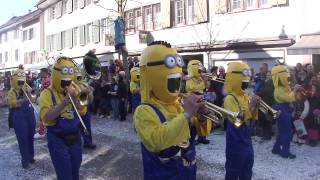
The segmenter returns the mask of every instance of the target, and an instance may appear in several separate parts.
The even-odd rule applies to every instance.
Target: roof
[[[9,29],[17,27],[17,26],[30,21],[35,19],[39,17],[42,12],[41,10],[36,10],[34,11],[29,13],[22,16],[15,16],[10,19],[10,20],[5,23],[1,25],[0,26],[0,32],[3,32],[9,30]]]
[[[287,49],[287,53],[290,55],[307,55],[316,54],[320,54],[320,34],[318,33],[314,33],[312,34],[308,34],[301,36],[301,39],[293,45],[288,48]]]
[[[37,8],[40,9],[45,9],[52,5],[53,4],[57,3],[58,1],[62,1],[60,0],[39,0],[39,1],[36,5]]]

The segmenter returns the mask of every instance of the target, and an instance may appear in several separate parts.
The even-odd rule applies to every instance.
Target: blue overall
[[[27,166],[30,163],[34,160],[34,138],[33,138],[35,133],[36,121],[34,115],[34,110],[30,103],[28,101],[24,101],[21,105],[20,107],[12,108],[10,109],[12,121],[13,121],[13,128],[14,128],[18,143],[20,151],[21,157],[21,162],[23,167]],[[15,93],[18,101],[19,98],[16,92]]]
[[[225,166],[226,170],[226,174],[225,179],[228,180],[250,180],[252,176],[252,169],[254,162],[254,155],[251,137],[251,127],[246,124],[241,125],[239,128],[235,128],[231,122],[227,119],[226,142],[226,162]]]
[[[134,93],[132,97],[132,108],[133,110],[137,108],[140,104],[141,100],[141,96],[140,93]]]
[[[89,112],[88,113],[88,110],[84,116],[81,116],[84,123],[88,131],[88,134],[86,134],[85,135],[84,130],[85,129],[81,128],[81,134],[83,139],[84,145],[92,145],[92,141],[91,126],[91,116]]]
[[[79,170],[81,165],[82,159],[81,139],[80,137],[79,128],[80,122],[76,115],[72,120],[64,118],[60,116],[56,119],[56,125],[47,127],[47,138],[49,151],[50,155],[58,180],[79,180]],[[54,95],[50,90],[53,104],[55,106],[57,102]]]
[[[173,146],[161,151],[160,153],[156,153],[148,151],[142,143],[141,144],[142,155],[144,171],[144,179],[147,180],[196,180],[196,163],[195,156],[196,156],[194,139],[196,135],[196,131],[194,127],[190,128],[191,137],[189,140],[190,144],[188,148],[182,148],[177,146]],[[148,105],[154,109],[160,119],[161,123],[165,123],[166,119],[159,109],[154,106],[150,104],[143,104]],[[180,151],[181,156],[177,155]]]
[[[290,153],[290,143],[292,139],[293,135],[293,129],[291,119],[291,115],[293,110],[289,105],[288,103],[279,103],[274,105],[274,109],[278,110],[282,111],[281,112],[277,120],[276,119],[277,123],[278,133],[275,144],[273,148],[273,150],[276,154],[277,153],[282,156],[288,156]]]

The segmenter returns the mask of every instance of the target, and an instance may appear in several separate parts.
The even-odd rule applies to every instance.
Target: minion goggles
[[[61,71],[61,73],[65,75],[70,74],[70,75],[75,73],[76,71],[73,67],[69,68],[71,67],[62,67],[61,69],[56,67],[53,67],[54,70]]]
[[[23,72],[19,72],[14,74],[13,75],[13,76],[24,77],[27,75]]]
[[[233,71],[230,73],[234,73],[241,74],[246,77],[251,77],[252,75],[252,73],[250,69],[244,69],[241,71]]]
[[[169,68],[173,68],[177,66],[179,67],[183,67],[185,65],[183,59],[180,55],[166,55],[164,59],[164,60],[157,61],[153,62],[149,62],[148,61],[147,66],[155,66],[164,64],[165,66]]]

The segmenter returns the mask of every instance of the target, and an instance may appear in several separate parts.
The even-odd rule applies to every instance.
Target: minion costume
[[[226,141],[226,164],[225,162],[226,173],[225,180],[244,180],[251,179],[252,175],[252,169],[254,161],[254,155],[251,137],[251,129],[250,124],[252,119],[257,119],[258,109],[250,110],[249,103],[249,96],[245,90],[249,84],[251,73],[250,68],[247,64],[240,62],[233,62],[228,65],[227,75],[226,73],[225,90],[228,94],[224,101],[224,108],[233,112],[242,112],[242,117],[241,119],[244,123],[239,127],[235,127],[233,123],[229,120],[227,120]]]
[[[51,86],[43,91],[40,96],[40,115],[47,129],[47,138],[49,151],[52,162],[55,169],[58,180],[72,180],[79,179],[79,170],[82,159],[82,152],[80,135],[79,120],[75,113],[71,103],[64,105],[65,93],[65,88],[71,85],[74,75],[76,66],[70,58],[64,57],[59,57],[53,66],[52,73]],[[59,106],[63,106],[63,109],[60,114],[56,119],[46,119],[46,114]]]
[[[141,146],[145,180],[163,180],[167,179],[196,180],[196,171],[195,150],[194,139],[197,131],[191,126],[189,127],[188,119],[184,116],[184,110],[179,101],[178,97],[182,73],[183,59],[177,54],[176,50],[172,49],[170,44],[162,41],[155,41],[148,46],[143,52],[141,56],[140,68],[141,98],[142,104],[138,106],[134,114],[134,124],[138,135],[142,142]]]
[[[87,135],[86,133],[85,133],[83,128],[81,128],[81,133],[83,140],[84,144],[84,148],[93,149],[97,148],[96,147],[96,145],[92,143],[91,124],[91,116],[88,110],[88,105],[84,105],[81,105],[79,109],[79,113],[88,131]],[[75,76],[74,81],[79,88],[79,92],[83,91],[83,90],[88,92],[84,92],[87,93],[87,102],[91,102],[93,98],[93,96],[92,92],[89,88],[89,87],[82,79],[82,75],[81,70],[77,67],[75,70]]]
[[[13,74],[11,78],[11,83],[12,85],[10,90],[8,93],[8,100],[9,110],[10,116],[13,122],[13,128],[14,128],[20,150],[22,167],[27,168],[30,163],[34,163],[34,138],[36,122],[34,114],[34,110],[30,102],[26,99],[22,88],[30,90],[31,89],[26,83],[26,77],[25,72],[21,69],[17,69]]]
[[[130,83],[130,91],[132,94],[132,107],[133,111],[140,105],[141,99],[139,83],[140,75],[139,68],[137,67],[133,67],[130,71],[131,80]]]
[[[186,82],[186,90],[188,93],[192,93],[203,94],[203,92],[206,87],[206,83],[202,78],[200,73],[202,70],[203,66],[200,61],[196,60],[190,60],[187,67],[189,79]],[[200,123],[197,118],[198,117],[193,117],[192,121],[196,128],[199,136],[197,142],[199,143],[208,144],[211,142],[205,138],[208,136],[211,131],[212,127],[212,123],[210,120],[204,121],[206,122]]]
[[[293,109],[288,105],[295,101],[299,98],[295,94],[290,87],[288,77],[289,79],[290,75],[285,65],[280,65],[272,68],[272,78],[275,89],[274,90],[274,96],[276,104],[274,105],[274,109],[281,111],[280,115],[277,119],[277,123],[278,133],[276,141],[272,151],[273,154],[278,154],[283,157],[292,159],[296,157],[295,155],[291,154],[290,149],[290,143],[292,139],[293,135],[293,129],[291,120],[291,116]]]

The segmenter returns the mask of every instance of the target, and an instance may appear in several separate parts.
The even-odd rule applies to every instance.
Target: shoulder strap
[[[56,99],[53,92],[51,88],[48,88],[48,89],[50,92],[53,105],[54,106],[57,104]]]
[[[147,103],[143,103],[140,105],[146,105],[151,107],[157,114],[161,122],[162,123],[166,122],[166,119],[162,112],[156,107],[154,105]]]
[[[235,99],[235,100],[237,104],[240,111],[242,111],[242,109],[238,100],[234,95],[230,93],[231,94],[227,94],[231,96]]]

